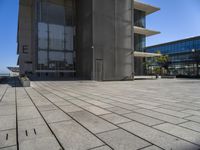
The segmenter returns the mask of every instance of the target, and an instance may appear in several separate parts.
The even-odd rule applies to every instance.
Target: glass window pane
[[[48,3],[48,11],[47,9],[48,13],[48,22],[51,24],[60,24],[64,25],[65,21],[65,11],[64,6],[52,4],[53,3]]]
[[[65,27],[65,46],[66,50],[68,50],[73,51],[74,49],[73,36],[74,28],[69,26],[67,27]]]
[[[64,61],[64,52],[49,52],[49,60],[52,61]]]
[[[66,63],[72,65],[73,63],[73,53],[66,53],[65,60],[66,58]]]
[[[38,51],[38,64],[43,65],[47,65],[48,64],[47,53],[46,51]]]
[[[56,25],[49,25],[49,37],[50,39],[49,44],[49,48],[52,50],[64,50],[64,26]]]
[[[48,29],[47,24],[43,23],[38,23],[38,45],[39,49],[47,49],[48,47]]]

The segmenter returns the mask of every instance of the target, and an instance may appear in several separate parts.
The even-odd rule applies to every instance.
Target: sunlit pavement
[[[167,80],[148,80],[116,82],[75,81],[59,81],[37,82],[31,82],[32,86],[28,88],[10,86],[10,84],[0,84],[0,150],[17,150],[17,146],[21,150],[112,150],[159,150],[163,149],[170,150],[196,150],[200,149],[200,80],[186,80],[171,79]]]

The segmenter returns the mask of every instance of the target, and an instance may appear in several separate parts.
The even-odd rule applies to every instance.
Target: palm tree
[[[169,67],[170,63],[171,63],[168,55],[162,55],[160,56],[155,58],[155,60],[157,64],[160,68],[160,74],[161,76],[162,72],[163,67],[167,72],[168,74],[169,72]],[[160,51],[156,52],[160,54]]]

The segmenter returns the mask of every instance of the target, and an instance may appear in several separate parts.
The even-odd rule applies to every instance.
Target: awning
[[[160,8],[147,4],[146,4],[142,2],[141,2],[135,0],[134,3],[134,9],[137,9],[145,12],[146,14],[147,15],[148,15],[157,11],[161,9]]]
[[[141,34],[139,35],[152,36],[153,35],[160,34],[160,32],[156,31],[143,28],[135,26],[134,27],[134,33]]]
[[[142,52],[134,51],[134,57],[138,57],[147,58],[152,57],[156,57],[163,56],[161,54],[153,53]]]

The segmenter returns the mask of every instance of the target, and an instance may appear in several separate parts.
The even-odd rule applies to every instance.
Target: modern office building
[[[135,74],[141,74],[143,69],[142,65],[145,43],[145,37],[152,35],[159,33],[158,32],[145,29],[145,16],[160,9],[134,0],[19,0],[20,6],[19,10],[18,41],[18,48],[17,52],[19,55],[18,64],[20,68],[20,74],[23,75],[25,74],[33,78],[39,78],[44,79],[57,77],[62,78],[67,78],[97,80],[118,80],[133,79]]]
[[[199,70],[200,60],[200,36],[196,36],[198,37],[194,37],[180,40],[166,43],[161,44],[152,46],[146,48],[146,52],[150,52],[155,53],[160,50],[161,54],[168,55],[170,60],[169,70],[171,75],[182,75],[195,76],[200,74]]]

